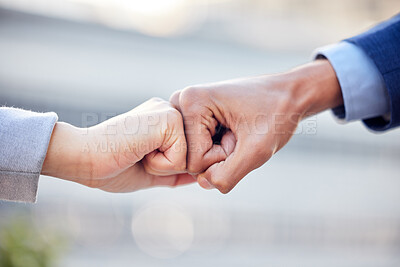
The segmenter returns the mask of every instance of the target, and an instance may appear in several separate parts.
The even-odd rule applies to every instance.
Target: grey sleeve
[[[36,202],[36,197],[39,177],[46,154],[49,143],[54,126],[58,118],[56,114],[52,112],[48,113],[37,113],[14,108],[0,107],[0,200],[4,200],[24,202]]]

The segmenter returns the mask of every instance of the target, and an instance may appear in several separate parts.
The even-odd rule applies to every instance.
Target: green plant
[[[52,233],[46,233],[46,239],[41,235],[29,220],[24,218],[19,218],[13,220],[0,228],[0,267],[47,267],[54,266],[65,244],[64,239],[59,235]]]

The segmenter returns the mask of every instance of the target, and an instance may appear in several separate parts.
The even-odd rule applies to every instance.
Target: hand
[[[129,192],[144,188],[155,186],[175,186],[194,182],[193,177],[185,173],[187,146],[185,138],[181,114],[166,101],[154,98],[126,113],[110,119],[93,127],[87,128],[77,128],[65,123],[57,123],[53,132],[42,170],[42,174],[56,177],[77,182],[87,186],[97,188],[111,192]]]
[[[188,148],[188,159],[187,166],[190,173],[197,174],[198,183],[203,187],[209,189],[215,187],[223,193],[229,192],[246,174],[262,165],[288,142],[300,121],[307,116],[329,108],[336,107],[342,103],[341,91],[334,71],[327,60],[319,60],[288,72],[277,75],[268,75],[189,87],[172,95],[170,101],[183,114]],[[212,140],[218,125],[226,128],[218,145]]]

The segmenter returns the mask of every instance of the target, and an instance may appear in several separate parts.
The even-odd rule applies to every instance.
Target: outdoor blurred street
[[[329,111],[302,122],[291,142],[263,166],[250,174],[229,194],[223,195],[216,190],[208,191],[202,189],[196,184],[176,189],[160,188],[125,194],[111,194],[49,177],[41,177],[37,205],[0,202],[0,228],[18,213],[31,219],[45,239],[54,229],[69,238],[69,248],[63,255],[60,266],[86,267],[111,266],[301,266],[352,267],[361,266],[400,267],[400,129],[381,134],[370,133],[359,121],[341,126]],[[0,104],[39,111],[55,111],[61,121],[66,121],[78,126],[88,126],[129,110],[153,96],[157,96],[167,99],[175,91],[190,85],[247,76],[283,71],[309,61],[314,48],[335,41],[336,36],[326,36],[323,41],[304,42],[297,48],[258,46],[228,38],[214,38],[201,27],[188,34],[167,37],[147,35],[130,29],[119,29],[92,22],[51,17],[2,8],[0,12]],[[215,23],[215,34],[224,27]],[[354,26],[352,32],[364,30]],[[208,21],[207,27],[213,28],[212,21]]]

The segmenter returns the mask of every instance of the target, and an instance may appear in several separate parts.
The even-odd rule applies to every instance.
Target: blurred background
[[[292,141],[266,164],[250,174],[228,195],[203,190],[196,184],[176,189],[158,188],[127,194],[110,194],[49,177],[40,177],[38,203],[34,205],[0,202],[0,266],[83,266],[303,266],[400,266],[400,129],[381,134],[370,133],[360,122],[339,125],[329,111],[302,122]],[[78,126],[87,126],[89,116],[91,125],[128,110],[153,96],[168,98],[172,92],[190,85],[244,76],[278,72],[309,61],[315,48],[352,36],[400,11],[400,0],[72,0],[0,0],[0,104],[39,111],[56,111],[61,119]]]

